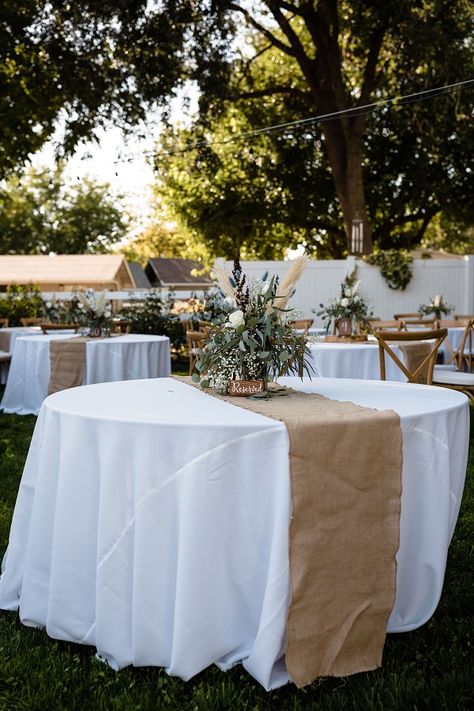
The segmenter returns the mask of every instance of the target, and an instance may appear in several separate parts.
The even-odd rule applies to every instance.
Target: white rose
[[[351,288],[347,288],[344,290],[345,292],[346,297],[352,297],[353,293]]]
[[[346,308],[349,304],[349,299],[347,298],[342,298],[340,302],[340,305],[344,308]]]
[[[51,308],[52,306],[52,302],[48,301],[47,303],[46,301],[46,306],[47,308]]]
[[[241,310],[237,310],[235,311],[229,315],[228,320],[233,328],[237,328],[245,323],[244,316],[243,312]]]
[[[435,307],[439,307],[439,306],[441,302],[441,295],[436,295],[433,302]]]
[[[359,302],[360,300],[360,296],[356,294],[353,298],[354,303],[355,302]]]
[[[104,313],[104,315],[106,318],[110,318],[112,316],[112,312],[110,310],[106,310]]]

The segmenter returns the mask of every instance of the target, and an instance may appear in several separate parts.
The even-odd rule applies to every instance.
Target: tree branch
[[[373,33],[370,40],[368,53],[364,71],[362,87],[360,97],[357,103],[359,106],[368,103],[375,83],[377,63],[385,34],[385,28],[378,28]]]
[[[234,3],[230,3],[228,7],[231,10],[241,13],[245,17],[252,27],[264,35],[271,43],[271,44],[290,56],[295,56],[293,48],[280,40],[267,28],[261,24],[252,16],[248,10]]]
[[[298,59],[298,61],[302,69],[309,65],[310,60],[299,38],[293,29],[290,22],[281,10],[280,5],[282,4],[277,0],[268,0],[268,6],[273,16],[277,22],[280,28],[290,43],[293,52],[293,56]]]
[[[290,87],[286,85],[275,85],[265,88],[251,91],[251,90],[234,94],[230,96],[230,100],[245,99],[262,98],[267,96],[271,96],[279,94],[284,94],[301,98],[306,103],[310,106],[313,106],[310,92],[305,92],[299,89]]]
[[[429,211],[422,208],[412,214],[400,217],[396,219],[390,219],[376,227],[373,232],[373,236],[377,237],[387,233],[391,232],[393,228],[412,222],[415,222],[422,219],[423,223],[427,220],[426,225],[423,231],[424,231],[433,217],[441,209],[437,206],[433,206]]]

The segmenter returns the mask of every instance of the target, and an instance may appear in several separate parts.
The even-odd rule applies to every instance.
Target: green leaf
[[[288,352],[288,351],[283,350],[279,355],[279,360],[283,362],[287,362],[290,356],[290,355]]]
[[[270,352],[268,351],[260,351],[257,355],[260,359],[265,360],[269,358],[270,356]]]
[[[192,380],[197,383],[199,383],[200,379],[200,378],[199,374],[195,373],[193,373],[192,376]]]

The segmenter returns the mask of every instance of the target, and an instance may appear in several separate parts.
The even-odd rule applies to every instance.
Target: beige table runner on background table
[[[399,418],[393,411],[378,411],[350,403],[331,400],[319,395],[291,391],[289,395],[262,400],[219,396],[213,391],[207,391],[220,399],[285,423],[289,434],[292,505],[289,558],[292,596],[288,614],[288,638],[285,656],[288,671],[299,688],[319,677],[348,675],[377,668],[381,663],[388,619],[395,600],[396,556],[399,540],[402,452],[402,441]],[[178,377],[182,382],[194,385],[189,377]]]
[[[5,331],[2,329],[0,329],[0,350],[2,351],[9,352],[10,350],[10,333],[9,331]]]
[[[61,390],[78,386],[82,384],[85,370],[85,361],[86,337],[77,337],[69,339],[65,339],[51,340],[49,345],[50,351],[50,357],[51,371],[48,389],[48,395],[52,394]]]

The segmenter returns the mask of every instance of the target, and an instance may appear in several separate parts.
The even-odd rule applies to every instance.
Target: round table
[[[283,423],[224,402],[174,379],[165,378],[79,387],[54,394],[45,400],[38,418],[19,491],[0,586],[0,607],[19,611],[23,624],[45,627],[51,637],[96,646],[99,655],[113,667],[157,665],[186,680],[214,662],[225,669],[239,661],[268,690],[290,681],[283,660],[290,589],[288,543],[291,502],[287,432]],[[469,415],[467,398],[458,392],[420,385],[333,379],[306,381],[290,378],[281,380],[293,387],[377,409],[393,408],[400,416],[403,446],[402,495],[396,598],[387,631],[402,633],[426,623],[437,606],[442,589],[448,547],[459,512],[467,461]]]
[[[379,350],[376,339],[364,342],[338,343],[321,341],[308,343],[311,354],[310,362],[314,370],[314,377],[333,378],[344,378],[376,380],[380,378]],[[406,377],[391,358],[386,357],[386,381],[406,382]],[[403,362],[404,357],[398,345],[391,345],[394,351]]]
[[[127,334],[115,337],[91,339],[86,342],[86,363],[83,383],[87,384],[169,376],[171,371],[170,348],[169,338],[164,336]],[[26,414],[37,414],[48,393],[48,386],[51,372],[49,345],[52,340],[73,338],[80,334],[59,334],[37,335],[17,338],[4,395],[0,407],[5,413]]]

